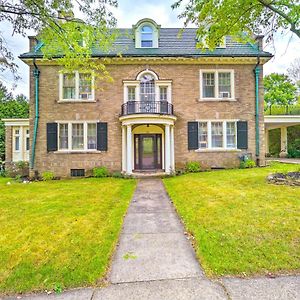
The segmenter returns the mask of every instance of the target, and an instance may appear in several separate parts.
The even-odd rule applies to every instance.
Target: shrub
[[[109,176],[109,172],[107,168],[105,167],[97,167],[93,169],[93,176],[97,178],[107,177]]]
[[[240,169],[251,168],[255,167],[256,165],[255,161],[250,159],[249,159],[245,161],[241,161],[240,164]]]
[[[50,171],[45,171],[47,172],[43,172],[42,175],[42,180],[45,181],[49,181],[54,179],[54,173]]]
[[[117,178],[123,178],[124,177],[122,173],[118,171],[112,173],[112,177]]]
[[[193,162],[188,162],[186,165],[186,171],[189,172],[196,173],[194,172],[199,172],[201,171],[201,167],[200,163],[196,161],[191,161]]]
[[[7,173],[5,169],[5,165],[3,161],[2,163],[0,160],[0,177],[7,177]]]

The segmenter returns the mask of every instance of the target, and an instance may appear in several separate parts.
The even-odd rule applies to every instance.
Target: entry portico
[[[169,174],[175,170],[174,137],[174,128],[176,117],[172,115],[140,114],[138,115],[130,115],[120,117],[122,129],[122,171],[127,174],[131,174],[135,171],[149,171],[164,170],[165,174]]]

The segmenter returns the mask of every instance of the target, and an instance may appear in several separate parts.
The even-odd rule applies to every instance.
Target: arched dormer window
[[[142,19],[135,25],[133,25],[133,29],[135,37],[135,47],[138,48],[158,48],[158,43],[160,26],[156,22],[151,19]]]
[[[141,47],[153,47],[153,28],[151,26],[147,25],[143,26],[142,25],[141,32]]]

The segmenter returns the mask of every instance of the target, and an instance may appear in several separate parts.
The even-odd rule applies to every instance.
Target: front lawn
[[[59,290],[63,288],[90,285],[96,284],[105,274],[121,228],[124,215],[135,188],[135,180],[113,179],[114,178],[66,180],[25,184],[16,183],[12,180],[0,178],[0,292],[4,293],[51,289]],[[5,183],[11,181],[10,186]]]
[[[207,275],[211,276],[232,275],[253,275],[270,273],[291,273],[300,271],[300,187],[278,186],[266,183],[265,177],[270,173],[278,171],[292,171],[299,170],[299,165],[292,165],[274,164],[270,167],[241,170],[241,169],[206,172],[164,179],[164,183],[171,198],[188,231],[194,236],[196,253]]]

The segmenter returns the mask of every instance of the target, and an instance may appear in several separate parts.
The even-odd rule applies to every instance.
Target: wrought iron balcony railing
[[[129,101],[125,103],[124,103],[121,108],[121,114],[122,116],[134,114],[158,114],[173,115],[173,105],[170,103],[166,101]]]

